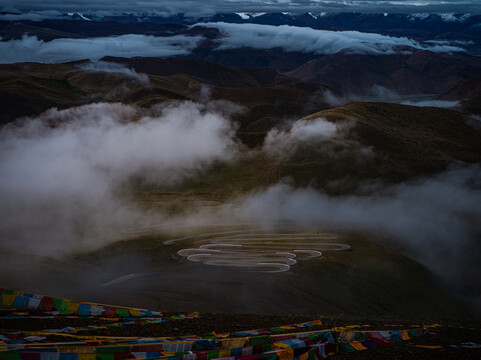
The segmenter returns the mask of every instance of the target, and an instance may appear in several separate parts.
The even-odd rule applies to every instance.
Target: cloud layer
[[[15,9],[4,8],[5,14],[0,14],[0,20],[5,21],[16,21],[23,20],[40,21],[50,19],[62,18],[62,12],[55,10],[48,10],[32,11],[32,10],[22,13]],[[10,10],[13,13],[9,13]]]
[[[196,24],[200,26],[219,29],[225,36],[217,40],[219,50],[247,47],[266,50],[276,48],[280,48],[286,51],[290,51],[319,54],[331,54],[341,51],[348,53],[373,54],[391,54],[409,51],[408,48],[428,50],[435,52],[461,52],[466,51],[459,47],[441,44],[423,44],[411,39],[403,37],[393,37],[371,33],[364,33],[356,31],[345,31],[339,32],[284,25],[278,26],[251,24],[234,24],[221,22]],[[166,57],[182,55],[188,55],[204,37],[199,36],[191,37],[180,35],[165,37],[159,37],[143,35],[129,34],[128,35],[80,39],[64,38],[45,42],[34,36],[25,35],[20,39],[6,41],[0,41],[0,63],[30,62],[51,63],[58,63],[84,59],[95,61],[105,56],[130,57],[136,56],[149,57]],[[104,66],[102,71],[113,70],[112,66],[108,67]],[[103,65],[97,64],[98,69]]]
[[[214,23],[196,24],[196,26],[214,27],[220,30],[226,36],[220,40],[219,50],[246,47],[261,49],[281,48],[286,51],[322,54],[331,54],[343,51],[349,53],[372,54],[391,54],[403,51],[408,47],[436,52],[461,52],[466,50],[455,46],[432,44],[426,45],[405,37],[394,37],[371,33],[364,33],[356,31],[338,31],[318,30],[310,28],[285,25],[279,26],[252,24],[221,23]]]
[[[279,184],[253,194],[236,205],[239,213],[249,219],[257,219],[263,223],[291,222],[306,227],[319,227],[325,229],[336,229],[369,231],[391,239],[391,246],[404,252],[433,269],[436,273],[456,286],[470,284],[481,276],[479,264],[481,260],[479,238],[481,231],[481,209],[479,205],[481,201],[481,167],[477,165],[470,167],[452,169],[434,177],[380,189],[370,195],[359,196],[331,197],[309,188],[296,189],[284,184]],[[481,311],[481,289],[477,289],[478,306]]]
[[[218,112],[208,111],[204,106],[187,102],[176,106],[169,106],[163,109],[150,109],[148,115],[136,108],[125,105],[100,103],[62,110],[51,109],[37,118],[24,120],[19,124],[13,124],[0,132],[0,214],[2,220],[0,227],[0,246],[15,249],[46,254],[55,254],[100,246],[109,240],[109,234],[119,234],[120,228],[146,221],[144,214],[122,195],[124,187],[134,178],[150,183],[163,185],[176,183],[186,175],[191,176],[216,159],[229,160],[236,145],[233,139],[234,126]]]
[[[312,144],[327,140],[343,132],[349,128],[349,124],[345,123],[339,123],[335,124],[322,118],[308,120],[300,120],[295,122],[289,127],[285,129],[280,129],[276,128],[269,131],[264,141],[263,147],[263,151],[272,157],[277,160],[283,160],[294,153],[299,145],[308,143]]]
[[[90,38],[84,39],[73,39],[69,38],[57,39],[47,42],[37,39],[37,37],[24,35],[22,39],[0,42],[0,63],[30,62],[53,63],[58,63],[84,59],[89,59],[95,61],[105,56],[131,57],[135,56],[154,57],[165,57],[188,54],[202,37],[189,37],[183,36],[159,37],[131,34],[119,36]]]
[[[148,84],[150,82],[148,76],[143,73],[138,73],[133,69],[128,68],[122,64],[103,61],[97,61],[93,62],[87,62],[76,66],[84,70],[92,71],[97,72],[104,72],[108,73],[121,74],[135,79],[139,82],[144,84]]]
[[[430,107],[447,108],[451,108],[459,104],[459,101],[455,101],[435,100],[425,100],[423,101],[407,101],[401,102],[401,104],[413,106],[424,107]]]

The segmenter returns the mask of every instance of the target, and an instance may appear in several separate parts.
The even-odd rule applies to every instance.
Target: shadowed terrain
[[[0,105],[3,111],[2,125],[20,126],[24,120],[12,121],[21,116],[35,116],[52,107],[61,109],[98,102],[118,102],[139,107],[146,111],[185,100],[233,109],[229,119],[236,124],[235,138],[240,150],[233,161],[218,160],[183,177],[182,181],[172,184],[144,183],[141,174],[129,177],[116,191],[151,215],[156,213],[181,216],[208,211],[223,213],[222,206],[241,197],[285,181],[295,188],[311,188],[334,197],[366,193],[366,184],[395,184],[438,173],[454,165],[470,165],[481,161],[481,130],[470,125],[467,114],[451,109],[410,106],[379,102],[354,102],[342,105],[335,101],[343,96],[334,89],[321,84],[330,77],[301,80],[278,73],[272,69],[242,68],[188,59],[120,58],[104,58],[106,62],[126,65],[131,74],[83,69],[87,61],[63,64],[45,64],[25,63],[0,66]],[[2,265],[8,268],[24,268],[27,263],[36,264],[37,272],[20,270],[13,279],[8,276],[1,279],[4,286],[104,302],[114,302],[121,297],[123,304],[170,310],[273,313],[386,314],[417,316],[464,316],[470,312],[450,293],[451,289],[421,264],[401,254],[409,253],[399,245],[396,251],[390,250],[389,235],[362,230],[350,232],[337,228],[330,229],[341,234],[342,242],[352,246],[352,251],[326,252],[320,257],[299,262],[288,271],[277,274],[246,272],[193,262],[178,254],[179,250],[206,245],[199,232],[185,228],[174,236],[195,236],[182,244],[164,245],[172,234],[150,230],[128,235],[121,229],[113,229],[111,238],[83,251],[75,250],[64,257],[27,255],[20,261],[7,249],[2,250],[5,257],[12,259]],[[268,152],[265,144],[272,132],[287,133],[298,125],[314,123],[319,119],[343,128],[331,137],[320,136],[309,142],[286,143],[277,157]],[[448,62],[434,61],[429,54],[421,52],[408,57],[412,62],[436,72]],[[454,83],[458,69],[448,67],[436,83]],[[465,62],[460,65],[467,72],[477,68],[471,58],[457,57]],[[214,233],[223,230],[225,219],[209,228]],[[444,91],[440,88],[421,89],[415,87],[405,91]],[[147,74],[148,83],[134,75]],[[86,224],[78,223],[78,232]]]

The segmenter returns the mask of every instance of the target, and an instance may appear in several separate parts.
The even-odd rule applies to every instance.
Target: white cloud
[[[469,18],[470,14],[463,14],[463,16],[456,16],[456,14],[452,13],[440,13],[439,15],[443,21],[448,22],[455,22],[459,21],[462,22]]]
[[[405,37],[394,37],[371,33],[364,33],[356,31],[338,31],[320,30],[304,27],[299,27],[284,25],[279,26],[252,24],[235,24],[218,22],[220,23],[199,23],[195,25],[219,29],[225,36],[219,40],[218,50],[247,47],[261,49],[281,48],[286,51],[311,52],[318,54],[331,54],[343,51],[350,53],[373,54],[391,54],[404,51],[409,47],[437,52],[464,52],[464,49],[454,46],[434,44],[423,44]]]
[[[341,51],[348,53],[379,54],[405,53],[407,48],[421,49],[436,52],[462,52],[466,50],[454,45],[465,45],[469,43],[459,42],[448,43],[444,41],[435,41],[423,43],[403,37],[393,37],[372,33],[364,33],[356,31],[339,31],[319,30],[303,27],[298,27],[285,25],[279,26],[252,24],[233,24],[221,23],[202,23],[195,25],[219,29],[225,36],[218,40],[219,44],[218,49],[229,49],[247,47],[262,49],[281,48],[286,51],[311,52],[317,54],[331,54]],[[189,54],[196,47],[198,42],[205,39],[201,36],[190,37],[181,35],[159,37],[133,34],[117,36],[76,39],[71,38],[55,39],[46,43],[34,36],[25,35],[20,39],[5,41],[0,41],[0,63],[30,62],[57,63],[85,59],[89,59],[95,61],[105,56],[131,57],[135,56],[152,57],[166,57]]]
[[[121,74],[133,78],[142,83],[146,84],[150,82],[148,76],[143,73],[138,73],[133,69],[128,68],[122,64],[103,61],[97,61],[93,62],[87,62],[76,66],[84,70],[92,71],[97,72],[101,72]]]
[[[120,228],[138,225],[147,220],[144,213],[138,210],[134,204],[122,195],[125,184],[134,177],[153,184],[174,184],[186,175],[192,175],[216,159],[228,160],[235,154],[234,125],[218,112],[210,111],[208,106],[186,102],[176,106],[169,106],[163,109],[141,110],[127,105],[98,103],[63,110],[51,109],[37,118],[27,119],[3,128],[0,132],[0,202],[0,246],[53,255],[64,252],[101,246],[109,241],[111,234],[119,234]]]
[[[452,286],[470,286],[481,277],[479,235],[481,231],[481,166],[474,166],[449,170],[434,177],[385,188],[377,188],[377,191],[369,195],[359,196],[332,197],[309,188],[296,189],[284,184],[278,184],[252,194],[236,203],[235,208],[246,219],[256,220],[264,224],[279,223],[293,223],[304,228],[317,228],[333,231],[341,229],[345,231],[368,231],[390,239],[390,246],[407,254],[428,266],[444,279],[450,281]],[[474,299],[464,298],[468,301]],[[477,301],[481,301],[481,295]]]
[[[277,128],[270,130],[266,136],[263,146],[263,151],[272,156],[278,159],[283,159],[287,156],[290,156],[296,149],[298,145],[308,143],[324,141],[338,135],[341,130],[348,128],[347,123],[341,123],[335,124],[326,120],[323,118],[316,118],[318,119],[306,120],[301,120],[294,122],[292,126],[288,127],[287,129]]]
[[[478,205],[481,200],[481,191],[478,187],[481,169],[478,165],[462,169],[454,169],[430,178],[386,188],[368,196],[329,197],[312,189],[295,189],[283,184],[276,185],[248,197],[241,208],[245,216],[263,219],[267,222],[292,221],[298,224],[326,226],[330,228],[361,229],[386,232],[423,251],[434,244],[451,247],[463,246],[464,236],[474,229],[471,225],[481,217],[481,209]],[[445,248],[432,249],[432,254]]]
[[[41,21],[47,19],[55,19],[62,18],[62,12],[55,10],[32,11],[24,12],[25,13],[19,12],[15,9],[13,9],[12,13],[0,14],[0,20],[5,21],[18,21],[22,20]]]
[[[422,107],[431,107],[446,108],[450,108],[455,106],[460,103],[458,102],[460,101],[454,101],[434,100],[428,100],[424,101],[409,101],[401,102],[401,104],[406,105]]]
[[[97,60],[105,56],[131,57],[135,56],[156,57],[166,57],[187,54],[194,48],[201,37],[189,37],[180,35],[168,37],[159,37],[130,34],[119,36],[90,38],[84,39],[73,39],[69,38],[57,39],[47,42],[40,40],[35,37],[24,35],[21,39],[11,40],[4,42],[0,41],[0,63],[30,62],[57,63],[84,59]]]
[[[469,46],[474,45],[474,41],[470,40],[428,40],[424,42],[430,44],[444,45],[461,46]]]

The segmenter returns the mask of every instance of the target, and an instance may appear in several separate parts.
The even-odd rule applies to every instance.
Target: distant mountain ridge
[[[320,84],[300,82],[289,78],[270,69],[254,68],[237,68],[189,59],[177,58],[160,59],[156,58],[119,58],[105,57],[103,61],[119,63],[149,75],[150,83],[144,84],[123,74],[81,69],[79,65],[87,61],[81,61],[63,64],[44,64],[28,63],[6,64],[0,65],[0,107],[3,111],[0,126],[22,116],[37,115],[51,107],[64,108],[99,101],[119,102],[141,106],[148,106],[168,100],[183,100],[202,101],[222,99],[244,106],[247,110],[242,113],[241,129],[252,131],[265,131],[286,117],[297,118],[330,107],[325,97],[326,92],[340,96],[336,91]]]
[[[141,27],[145,24],[160,25],[169,24],[187,27],[197,23],[213,22],[244,23],[271,25],[286,25],[319,29],[326,29],[353,30],[364,32],[372,32],[394,36],[406,36],[421,40],[461,40],[479,43],[481,35],[481,14],[436,14],[364,13],[350,12],[334,13],[285,13],[228,13],[205,17],[193,17],[180,14],[169,16],[162,16],[156,13],[129,13],[100,16],[96,14],[82,13],[66,13],[60,18],[53,20],[34,21],[28,20],[0,21],[0,35],[5,39],[10,38],[3,33],[8,25],[23,26],[30,26],[42,28],[57,27],[63,22],[63,31],[79,34],[78,30],[67,31],[66,29],[78,27],[80,22],[87,29],[95,28],[95,23],[113,23]],[[85,32],[93,36],[107,36],[105,35],[92,35],[90,30]],[[119,35],[113,29],[111,35]],[[124,26],[125,31],[130,31],[128,26]]]
[[[329,55],[312,60],[291,71],[284,73],[288,76],[302,81],[319,82],[334,88],[344,94],[367,94],[372,90],[373,86],[380,87],[399,93],[444,93],[461,82],[475,76],[481,76],[481,62],[476,58],[459,54],[437,54],[426,51],[416,51],[411,54],[383,55],[372,55],[354,54],[348,55],[341,53]]]
[[[295,13],[290,12],[270,13],[241,12],[231,13],[222,13],[205,17],[196,17],[183,14],[178,14],[171,16],[164,16],[154,13],[145,13],[125,13],[116,15],[98,16],[94,14],[72,13],[64,14],[63,18],[67,20],[78,20],[111,21],[126,23],[136,23],[141,22],[186,24],[190,25],[200,22],[217,22],[250,23],[276,25],[306,26],[316,28],[324,26],[336,26],[363,31],[398,28],[401,24],[405,28],[458,31],[480,23],[481,14],[445,13],[446,14],[412,13],[371,13],[349,12],[317,12]]]

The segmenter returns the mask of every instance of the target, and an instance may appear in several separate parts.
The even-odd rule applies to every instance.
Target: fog
[[[146,84],[150,83],[148,76],[143,73],[138,73],[133,69],[129,68],[122,64],[103,61],[96,61],[94,62],[86,62],[76,66],[82,69],[90,71],[111,73],[120,74],[127,76],[136,80],[141,83]]]
[[[235,126],[229,119],[229,113],[241,109],[230,104],[208,102],[204,105],[184,101],[161,108],[139,109],[128,105],[99,103],[62,110],[52,109],[35,118],[21,119],[0,131],[0,195],[3,201],[0,207],[2,247],[20,248],[39,253],[62,253],[101,246],[123,230],[166,220],[164,214],[144,214],[130,199],[132,181],[140,179],[141,183],[159,186],[171,186],[194,174],[200,174],[215,160],[234,161],[241,156],[240,146],[234,138]],[[364,196],[331,197],[313,189],[294,189],[284,182],[235,200],[230,207],[231,214],[266,223],[292,222],[300,225],[378,231],[396,239],[432,268],[440,268],[439,256],[448,261],[465,252],[481,223],[481,171],[479,166],[452,169],[435,177],[390,187],[374,184],[364,188],[377,190]],[[348,122],[334,123],[319,118],[298,121],[290,125],[273,129],[267,135],[261,150],[276,161],[284,161],[295,152],[298,146],[342,139],[353,124]],[[214,212],[172,219],[179,224],[199,224],[219,215]],[[238,210],[232,210],[234,205],[240,203]]]
[[[218,22],[220,23],[201,23],[194,26],[199,26],[219,29],[225,36],[217,40],[219,50],[247,47],[258,49],[266,49],[281,48],[286,51],[312,53],[321,55],[341,52],[363,54],[392,54],[409,52],[409,48],[420,49],[436,52],[465,52],[460,47],[443,44],[423,43],[404,37],[394,37],[371,33],[364,33],[356,31],[340,31],[318,30],[309,28],[284,25],[278,26],[251,24],[233,24]],[[86,59],[95,61],[105,56],[124,57],[140,56],[145,57],[166,57],[190,54],[204,37],[200,36],[187,36],[181,35],[158,37],[154,36],[131,34],[117,36],[76,39],[70,38],[60,38],[47,42],[40,40],[35,36],[31,36],[24,34],[21,39],[15,39],[7,41],[0,41],[0,63],[30,62],[51,63],[58,63]],[[103,71],[107,71],[105,65]]]
[[[353,54],[393,54],[406,51],[406,47],[427,50],[434,52],[462,52],[466,50],[456,46],[433,44],[426,44],[404,37],[394,37],[372,33],[364,33],[356,31],[340,31],[320,30],[304,27],[298,27],[286,25],[277,26],[253,24],[239,24],[216,22],[218,23],[199,23],[194,26],[200,26],[219,29],[225,36],[219,40],[218,50],[248,47],[258,49],[266,49],[281,48],[286,51],[290,51],[320,54],[332,54],[342,51]]]
[[[123,228],[151,221],[125,194],[131,195],[132,189],[126,190],[126,186],[134,178],[154,185],[172,185],[182,180],[187,175],[192,176],[217,159],[227,161],[235,155],[237,144],[233,138],[235,127],[223,114],[203,105],[186,102],[175,105],[142,110],[127,105],[98,103],[64,110],[51,109],[36,118],[22,119],[0,131],[0,215],[2,219],[0,230],[1,247],[41,254],[54,255],[99,247],[110,241],[112,233],[117,236]]]
[[[387,239],[389,246],[421,262],[459,291],[470,291],[466,299],[475,301],[477,307],[481,310],[481,289],[476,289],[481,272],[479,264],[481,260],[481,206],[481,166],[475,165],[466,167],[455,167],[431,178],[425,178],[394,186],[374,186],[375,191],[363,196],[354,196],[332,197],[310,188],[292,188],[287,181],[256,192],[236,204],[236,212],[247,219],[256,219],[267,224],[277,222],[292,222],[300,226],[362,231],[367,231]]]
[[[7,21],[17,21],[24,20],[37,21],[41,21],[47,19],[62,19],[62,12],[55,10],[50,10],[32,11],[32,10],[22,13],[17,10],[18,9],[12,8],[4,8],[3,11],[8,12],[4,14],[0,14],[0,20]]]
[[[422,107],[431,107],[446,108],[450,108],[455,106],[459,104],[459,101],[434,100],[424,100],[422,101],[407,101],[401,102],[401,104],[406,105]]]
[[[35,36],[24,35],[21,39],[5,41],[0,41],[0,63],[30,62],[51,63],[58,63],[86,59],[94,61],[106,56],[123,57],[141,56],[148,57],[165,57],[189,54],[191,50],[195,48],[197,43],[203,37],[189,37],[180,35],[168,37],[158,37],[143,35],[130,34],[118,36],[79,39],[65,38],[57,39],[47,42],[40,40]]]
[[[320,96],[330,107],[336,107],[344,105],[351,102],[374,102],[386,102],[412,106],[423,107],[451,108],[459,105],[459,101],[436,100],[436,99],[425,100],[425,96],[417,94],[413,95],[400,94],[394,91],[379,85],[373,85],[367,92],[368,95],[364,96],[360,96],[355,94],[346,94],[340,95],[328,90],[324,90],[320,91],[313,96],[313,102]]]
[[[51,109],[37,117],[20,119],[0,130],[0,217],[0,252],[59,256],[96,249],[119,239],[126,230],[149,230],[149,225],[157,224],[177,230],[208,224],[213,227],[225,221],[273,229],[276,224],[336,231],[362,231],[385,240],[388,246],[417,260],[428,267],[477,306],[481,305],[474,297],[481,295],[481,289],[476,289],[481,270],[479,266],[481,255],[479,240],[481,236],[481,169],[479,165],[463,166],[459,164],[438,175],[389,186],[378,182],[359,184],[363,195],[329,196],[320,189],[291,187],[288,177],[278,183],[229,200],[221,206],[200,207],[190,206],[177,215],[141,208],[133,197],[137,183],[154,185],[156,189],[177,185],[188,177],[202,176],[206,168],[218,160],[226,162],[239,160],[248,151],[235,141],[236,126],[229,120],[229,112],[241,110],[232,104],[205,100],[205,104],[182,102],[144,109],[126,105],[98,103],[63,110]],[[349,122],[331,123],[322,118],[301,121],[269,131],[261,149],[250,150],[263,152],[280,162],[289,157],[299,144],[317,146],[320,142],[341,141],[351,126]],[[106,264],[103,281],[134,273],[150,273],[147,265],[132,266],[126,271],[119,265],[110,273]],[[12,266],[23,261],[21,257],[11,256],[4,266]],[[135,264],[135,257],[128,262]]]
[[[295,122],[289,126],[284,128],[274,128],[267,133],[262,150],[277,161],[285,160],[294,153],[300,144],[317,143],[328,140],[345,132],[352,126],[349,122],[335,123],[330,122],[323,118],[317,118],[308,120],[300,120]]]

